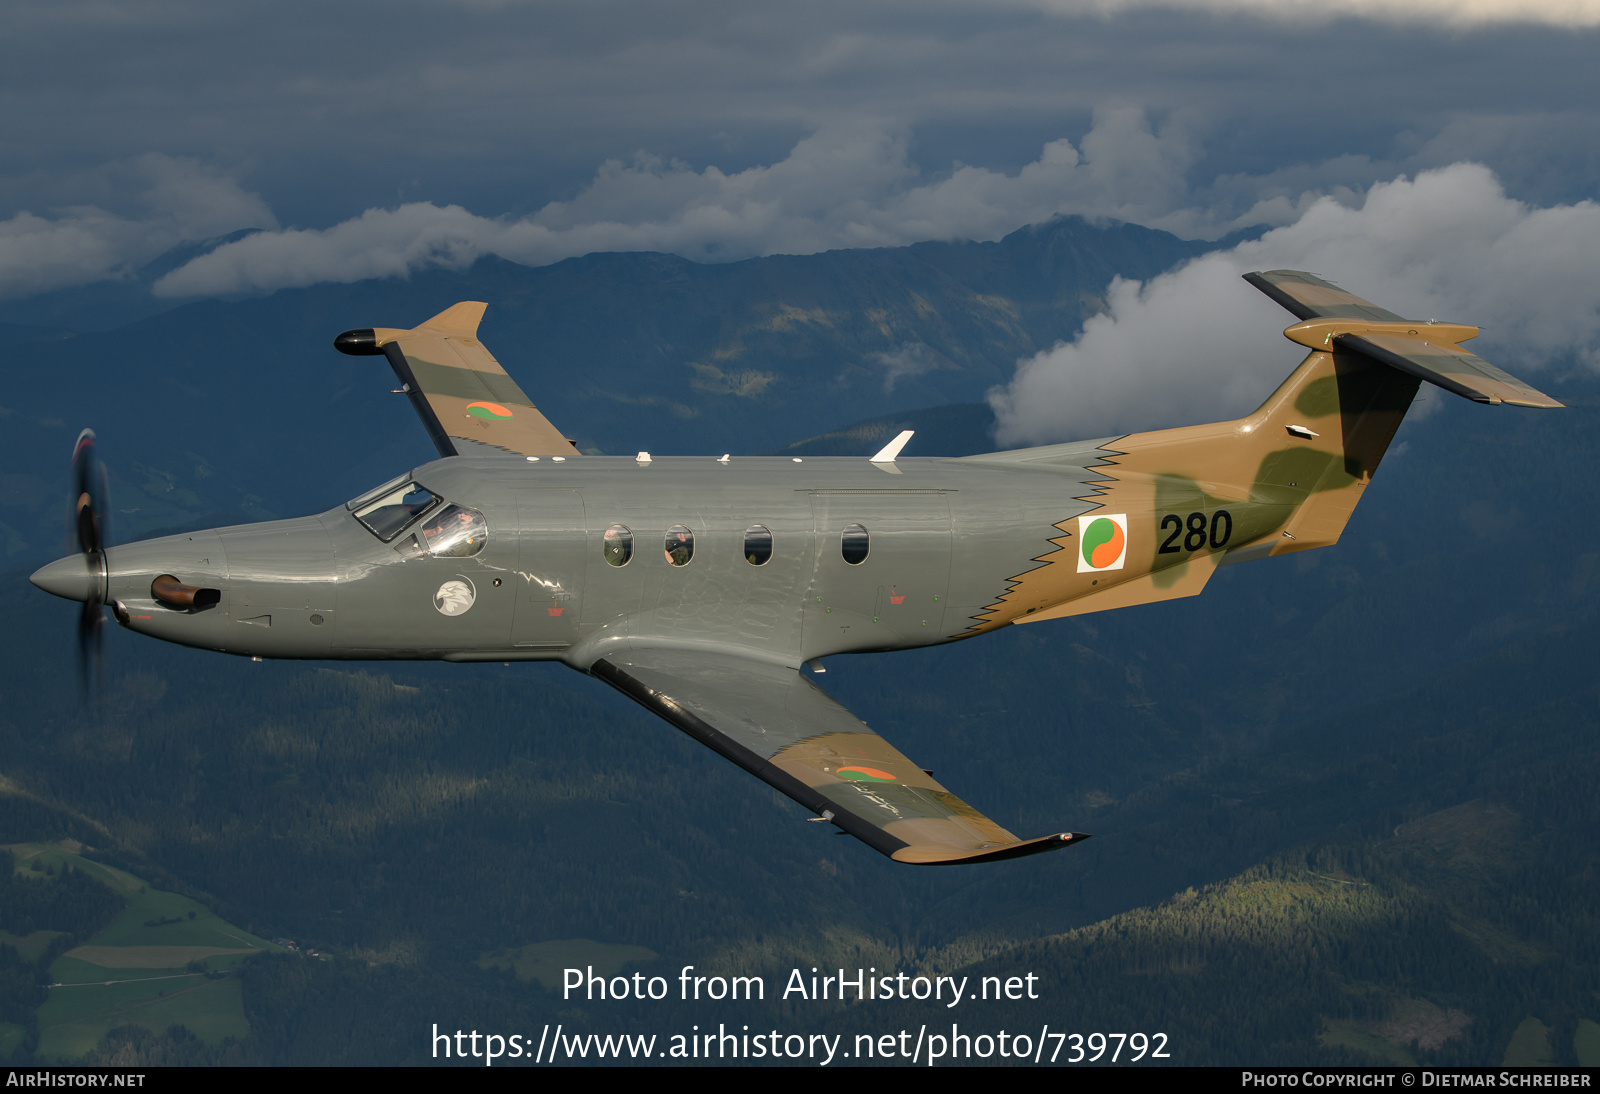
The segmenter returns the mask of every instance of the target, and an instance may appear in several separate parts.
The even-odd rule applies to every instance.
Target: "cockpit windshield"
[[[442,498],[414,482],[407,483],[378,497],[355,510],[355,517],[384,542],[390,542],[415,518],[428,513],[442,503]]]
[[[487,537],[487,524],[482,514],[475,510],[452,504],[447,506],[434,517],[424,522],[422,533],[429,554],[435,557],[466,557],[475,555],[482,549]]]

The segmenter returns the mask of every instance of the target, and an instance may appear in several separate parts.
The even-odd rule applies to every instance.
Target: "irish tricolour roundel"
[[[1127,548],[1127,518],[1125,514],[1098,514],[1079,518],[1078,561],[1078,572],[1118,570],[1124,567]]]
[[[468,404],[467,413],[478,418],[488,420],[501,420],[508,419],[513,416],[511,410],[500,404],[492,402],[482,401]]]

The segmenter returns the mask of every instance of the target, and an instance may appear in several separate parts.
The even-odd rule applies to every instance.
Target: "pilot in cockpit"
[[[432,521],[422,529],[429,553],[436,557],[465,557],[477,554],[482,548],[487,537],[487,526],[482,513],[456,505],[449,505]]]

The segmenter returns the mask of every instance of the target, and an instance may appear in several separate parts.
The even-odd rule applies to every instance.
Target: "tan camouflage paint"
[[[874,799],[880,807],[903,816],[882,826],[885,831],[910,845],[891,856],[903,862],[939,862],[989,853],[1025,842],[956,796],[879,735],[872,733],[831,733],[795,742],[770,758],[774,765],[849,809],[852,796],[863,795]],[[874,782],[850,780],[839,774],[840,769],[859,766],[893,776],[892,781]]]
[[[376,328],[373,335],[379,348],[396,342],[405,356],[432,411],[447,435],[487,444],[522,456],[577,455],[578,449],[540,413],[475,334],[487,306],[484,302],[459,302],[411,330]],[[512,412],[506,419],[485,419],[467,412],[473,402],[492,402]],[[456,370],[466,375],[452,376]]]
[[[1466,398],[1495,405],[1502,403],[1538,408],[1557,408],[1564,405],[1461,348],[1459,343],[1478,336],[1477,326],[1403,318],[1303,271],[1278,270],[1249,274],[1244,278],[1304,321],[1285,330],[1285,336],[1311,349],[1336,349],[1364,353],[1395,368],[1431,381]]]
[[[1095,468],[1107,480],[1080,500],[1095,502],[1100,512],[1127,514],[1128,544],[1122,570],[1077,573],[1076,518],[1059,523],[1058,549],[1037,559],[1046,565],[1011,578],[1012,585],[970,630],[976,634],[1007,623],[1056,618],[1199,594],[1225,554],[1255,545],[1254,558],[1335,544],[1410,403],[1420,381],[1357,354],[1314,351],[1256,412],[1235,421],[1133,434],[1105,446],[1106,465]],[[1220,508],[1232,517],[1231,533],[1220,550],[1207,541],[1199,550],[1162,554],[1158,550],[1171,533],[1159,524],[1170,513],[1183,522],[1195,511],[1205,515],[1208,525]]]
[[[1285,329],[1285,336],[1313,351],[1267,401],[1251,415],[1235,421],[1129,435],[1104,447],[1106,463],[1095,468],[1107,481],[1078,499],[1095,503],[1099,512],[1127,515],[1128,551],[1122,570],[1078,572],[1074,517],[1056,523],[1058,549],[1034,559],[1045,565],[1010,578],[1008,590],[981,614],[967,633],[977,634],[1008,623],[1025,623],[1199,594],[1219,564],[1333,545],[1342,532],[1423,379],[1479,402],[1549,408],[1563,405],[1458,346],[1478,334],[1478,327],[1406,319],[1300,270],[1250,274],[1247,279],[1304,320]],[[1231,533],[1223,544],[1163,554],[1160,545],[1171,542],[1160,521],[1201,512],[1209,524],[1223,508],[1232,519]]]

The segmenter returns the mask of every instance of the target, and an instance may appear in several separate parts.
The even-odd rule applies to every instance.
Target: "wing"
[[[574,444],[550,423],[475,336],[487,304],[471,301],[458,303],[411,330],[384,328],[349,330],[335,338],[335,347],[349,355],[386,355],[441,456],[470,455],[567,456],[579,454]]]
[[[1478,335],[1478,327],[1408,319],[1379,307],[1309,273],[1288,269],[1244,274],[1244,279],[1303,321],[1285,331],[1285,335],[1311,349],[1334,349],[1359,353],[1469,399],[1494,405],[1506,404],[1538,408],[1558,408],[1564,405],[1458,345]]]
[[[590,672],[851,835],[899,862],[922,864],[966,863],[1004,859],[1057,849],[1089,837],[1069,832],[1028,840],[1019,839],[950,792],[795,669],[718,652],[657,648],[610,655],[592,665]]]

